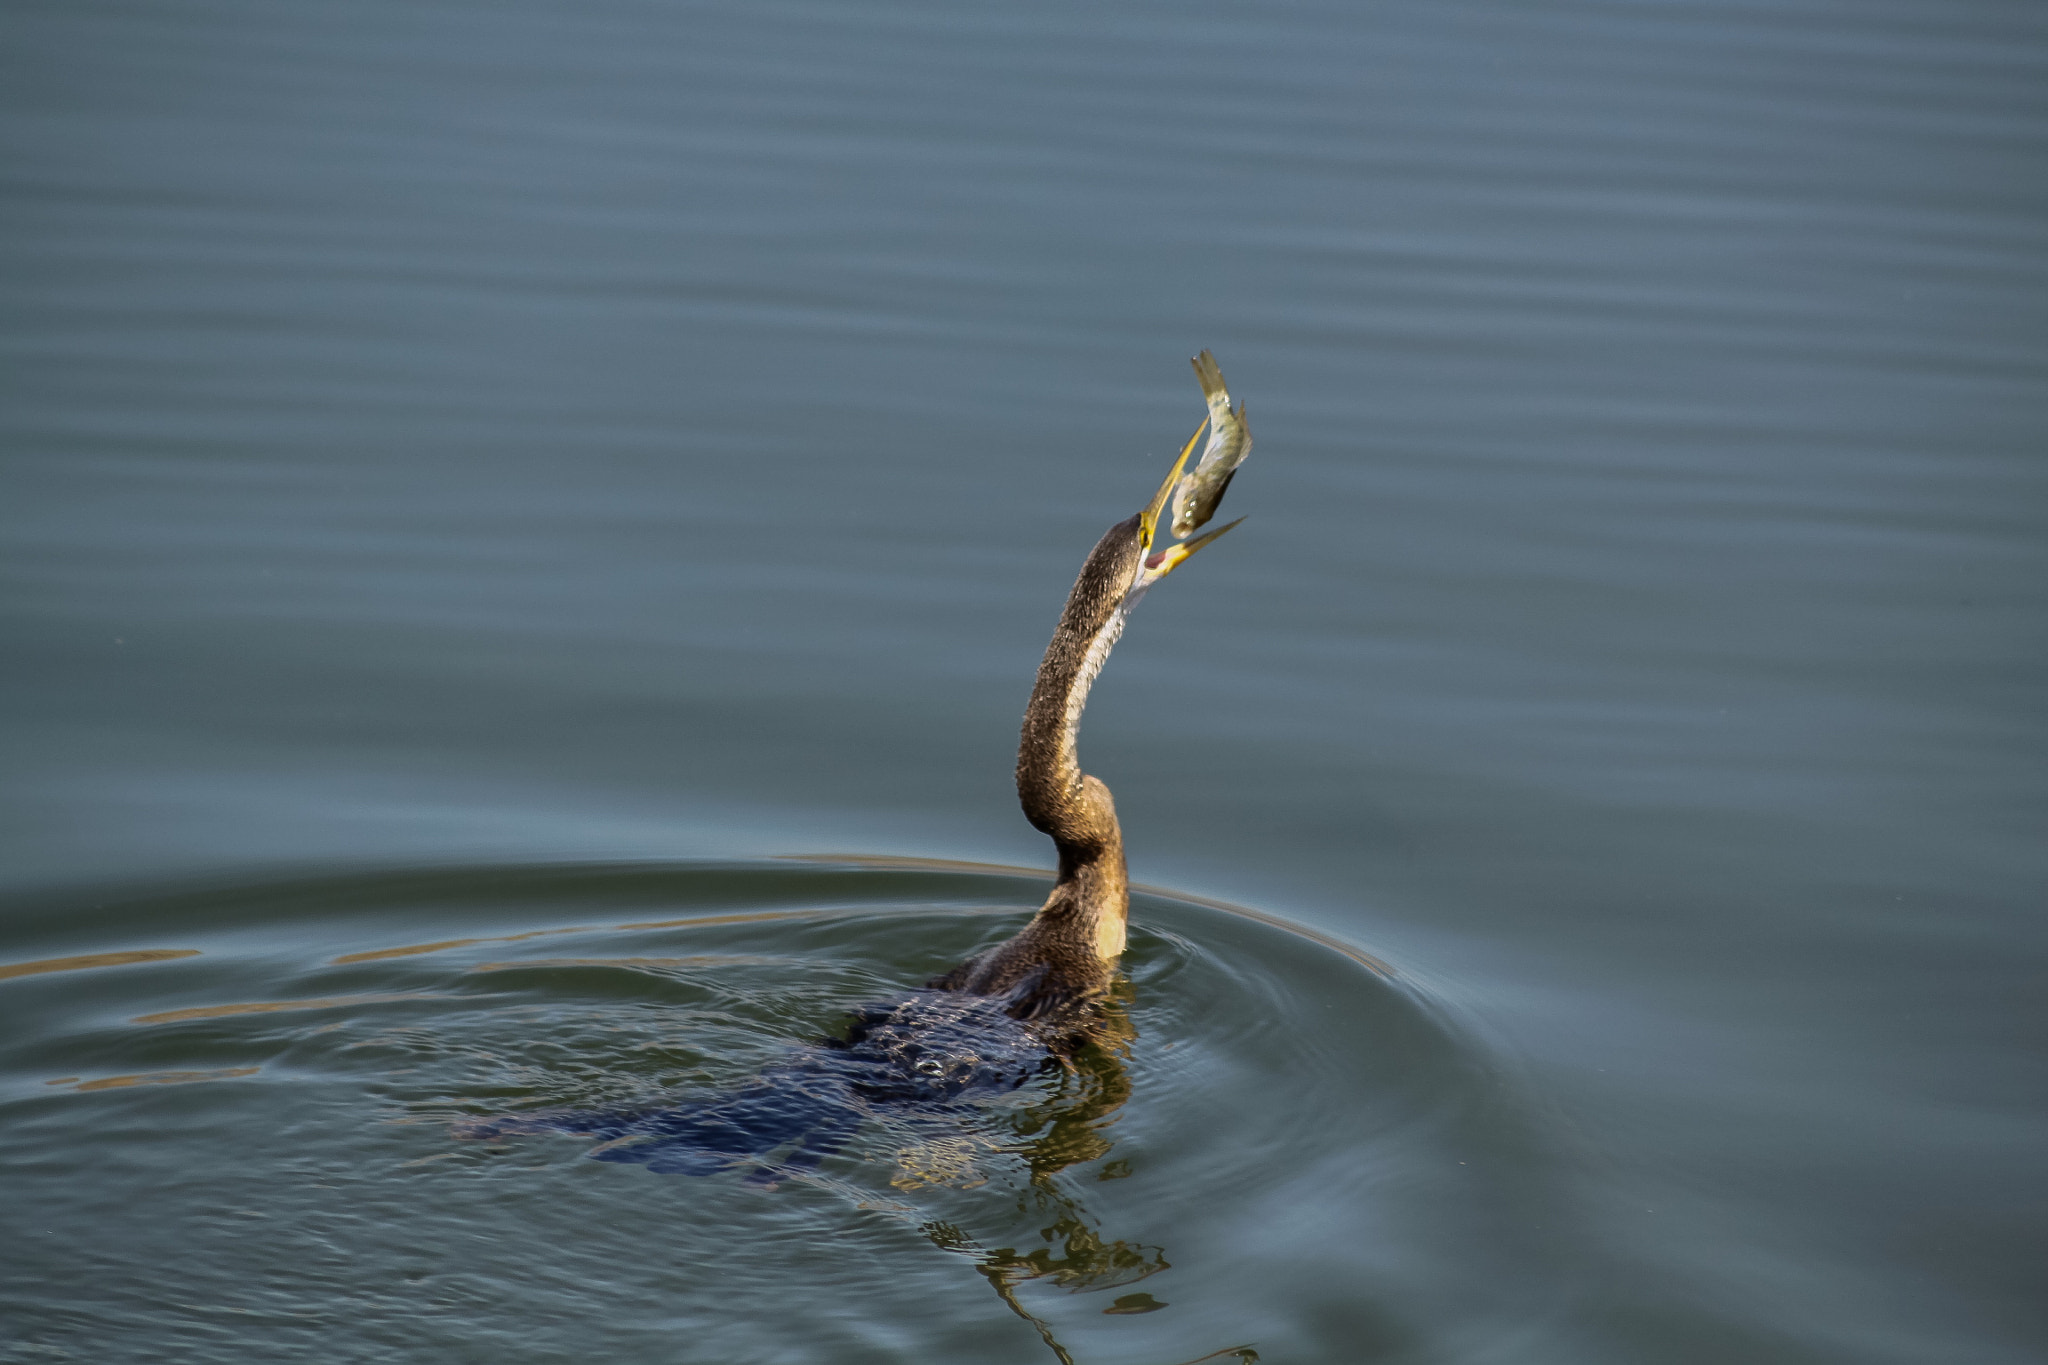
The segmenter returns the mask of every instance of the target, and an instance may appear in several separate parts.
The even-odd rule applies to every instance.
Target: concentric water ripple
[[[590,1141],[558,1134],[462,1141],[456,1121],[477,1115],[659,1104],[741,1082],[839,1025],[850,1008],[915,984],[1014,929],[1042,895],[1043,880],[998,868],[847,860],[744,865],[504,867],[337,876],[51,908],[38,933],[49,955],[0,971],[6,1032],[4,1143],[35,1268],[7,1302],[22,1348],[97,1360],[986,1360],[1399,1359],[1509,1355],[1564,1284],[1554,1245],[1531,1242],[1550,1219],[1527,1106],[1447,1011],[1390,966],[1267,916],[1147,890],[1136,895],[1118,1042],[999,1099],[943,1114],[878,1111],[818,1172],[764,1188],[734,1173],[695,1178],[582,1159]]]

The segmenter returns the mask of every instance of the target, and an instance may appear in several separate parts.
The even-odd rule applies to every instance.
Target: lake
[[[0,611],[0,1149],[10,1170],[0,1360],[1354,1362],[2029,1362],[2048,1349],[2048,1008],[2048,15],[1994,0],[1049,4],[252,1],[16,4],[0,45]],[[810,1177],[773,1183],[584,1160],[587,1140],[459,1137],[475,1115],[716,1093],[1015,928],[1044,895],[1052,851],[1016,809],[1016,724],[1062,599],[1102,529],[1140,509],[1203,410],[1187,357],[1212,348],[1258,440],[1224,507],[1246,523],[1149,595],[1093,694],[1082,758],[1115,792],[1137,883],[1118,1047],[944,1122],[879,1115]]]

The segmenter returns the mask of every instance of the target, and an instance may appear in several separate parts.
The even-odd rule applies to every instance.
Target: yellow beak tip
[[[1246,518],[1241,517],[1192,539],[1173,545],[1144,560],[1144,567],[1152,581],[1162,578],[1197,552],[1213,542],[1242,522]]]

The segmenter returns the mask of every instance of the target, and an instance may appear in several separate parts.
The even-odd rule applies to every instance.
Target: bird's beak
[[[1210,530],[1191,540],[1175,544],[1145,560],[1141,575],[1147,583],[1163,578],[1182,562],[1238,525],[1244,518],[1240,517],[1220,527]]]
[[[1187,461],[1208,422],[1206,415],[1183,449],[1167,477],[1141,515],[1141,550],[1150,550],[1158,521],[1170,498]]]

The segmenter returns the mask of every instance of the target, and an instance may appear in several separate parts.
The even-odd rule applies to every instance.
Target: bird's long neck
[[[1018,793],[1028,819],[1053,839],[1059,854],[1058,878],[1044,905],[1022,931],[931,982],[935,988],[1011,998],[1008,1013],[1078,1037],[1093,1027],[1093,1007],[1110,987],[1126,938],[1128,887],[1122,838],[1110,793],[1102,782],[1081,772],[1077,754],[1078,729],[1090,689],[1119,635],[1147,541],[1142,517],[1133,517],[1106,532],[1084,563],[1041,664],[1023,724],[1017,768]]]
[[[1105,536],[1083,568],[1042,661],[1022,729],[1017,768],[1019,799],[1030,823],[1053,839],[1059,855],[1058,883],[1038,919],[1046,929],[1060,928],[1062,937],[1086,941],[1100,959],[1113,959],[1123,948],[1128,901],[1124,848],[1109,788],[1081,771],[1077,752],[1078,730],[1090,689],[1123,629],[1131,534],[1121,526]]]
[[[1114,813],[1088,798],[1090,779],[1081,770],[1077,753],[1079,724],[1093,683],[1123,627],[1123,614],[1117,610],[1101,621],[1073,623],[1071,608],[1052,640],[1040,666],[1021,734],[1017,771],[1020,802],[1031,823],[1054,840],[1063,862],[1089,860],[1104,843],[1121,843]]]

